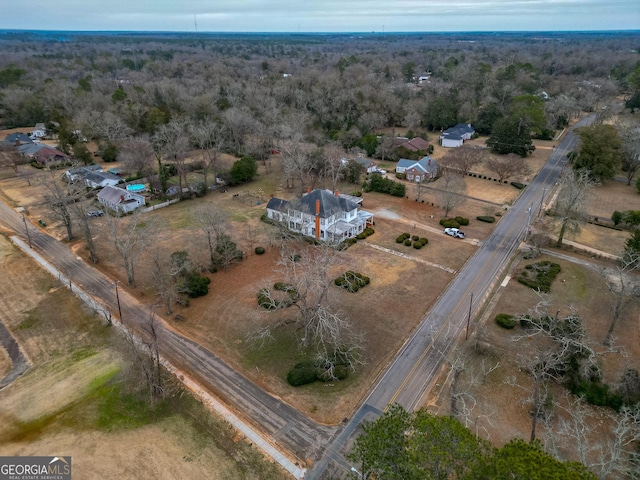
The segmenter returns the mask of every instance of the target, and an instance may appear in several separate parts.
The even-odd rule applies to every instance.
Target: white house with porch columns
[[[329,190],[316,189],[296,200],[288,201],[272,197],[266,206],[268,218],[285,223],[290,230],[321,240],[341,241],[359,234],[368,226],[373,224],[373,214],[360,209],[357,203],[348,195],[342,195],[337,192],[333,193]]]

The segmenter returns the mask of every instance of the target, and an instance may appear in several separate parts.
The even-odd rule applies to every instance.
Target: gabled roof
[[[290,202],[290,208],[309,214],[315,215],[316,209],[316,200],[320,200],[320,218],[328,218],[338,212],[348,212],[358,208],[357,204],[343,197],[337,196],[328,190],[316,189],[305,195],[300,199]]]
[[[289,206],[289,202],[285,200],[274,197],[270,198],[269,202],[267,204],[266,208],[268,209],[286,213],[287,210]]]
[[[359,157],[355,158],[355,160],[357,163],[365,167],[369,167],[370,166],[374,163],[371,159],[364,157]]]
[[[445,136],[448,138],[456,138],[453,136],[461,136],[465,134],[473,134],[475,131],[470,124],[459,123],[459,124],[449,128],[442,133],[441,137]]]
[[[84,179],[98,184],[105,180],[112,180],[118,182],[122,180],[121,178],[116,175],[107,172],[97,171],[89,171],[83,175]]]
[[[45,145],[47,144],[41,144],[31,143],[29,144],[24,144],[17,147],[17,150],[21,153],[28,156],[32,156],[36,153],[41,149],[47,146]]]
[[[37,161],[44,161],[44,162],[60,158],[66,158],[65,154],[52,147],[45,145],[37,151],[34,155]]]
[[[437,173],[438,166],[436,160],[429,156],[426,156],[419,160],[400,159],[397,164],[398,167],[403,167],[406,169],[415,168],[425,173],[433,174]]]
[[[17,132],[6,136],[5,142],[14,145],[18,142],[20,144],[34,144],[33,140],[26,134],[19,132]]]
[[[101,190],[97,193],[98,198],[103,199],[109,204],[116,205],[124,201],[124,194],[131,193],[120,188],[108,185]]]

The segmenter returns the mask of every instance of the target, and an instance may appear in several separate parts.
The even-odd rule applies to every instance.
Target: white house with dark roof
[[[465,141],[471,139],[475,131],[471,125],[472,124],[466,124],[460,123],[444,131],[440,136],[441,145],[444,147],[455,148],[462,146]]]
[[[290,230],[321,240],[332,240],[341,241],[347,238],[354,237],[363,231],[368,225],[373,223],[373,214],[359,209],[358,204],[351,200],[351,196],[342,195],[337,192],[333,193],[329,190],[317,189],[308,193],[299,199],[290,201],[272,197],[266,206],[268,218],[285,223]]]
[[[136,193],[117,187],[108,185],[98,192],[97,197],[100,204],[116,212],[129,213],[146,204],[145,197]]]
[[[419,182],[429,181],[436,177],[438,173],[438,165],[435,159],[429,156],[426,156],[419,160],[400,159],[396,166],[396,172],[398,173],[405,174],[405,178],[410,181]]]

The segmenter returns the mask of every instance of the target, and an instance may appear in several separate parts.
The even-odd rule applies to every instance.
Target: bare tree
[[[639,465],[633,448],[640,439],[640,403],[633,407],[623,407],[619,413],[607,412],[597,412],[586,404],[583,399],[566,394],[563,403],[555,402],[555,407],[561,411],[556,425],[546,430],[544,437],[545,446],[556,458],[563,459],[561,451],[574,452],[580,462],[594,472],[599,478],[608,479],[637,478]],[[596,431],[596,424],[612,425],[611,431]],[[607,421],[602,421],[603,414]],[[632,476],[635,470],[636,476]]]
[[[315,182],[315,171],[316,165],[309,147],[302,144],[300,140],[293,139],[282,144],[281,148],[283,163],[284,173],[287,178],[287,181],[291,180],[291,186],[294,187],[294,179],[299,180],[300,186],[300,196],[304,193],[307,186],[312,186]]]
[[[71,210],[69,205],[78,199],[74,194],[73,187],[69,181],[64,177],[60,178],[56,170],[49,170],[46,175],[40,177],[39,181],[44,189],[44,197],[48,208],[53,217],[61,221],[66,230],[67,240],[70,241],[74,239],[73,228],[73,219],[71,214]]]
[[[487,155],[487,149],[475,147],[472,146],[464,145],[461,147],[453,149],[449,149],[447,153],[440,161],[441,166],[444,168],[460,172],[462,175],[466,175],[477,165],[483,162]]]
[[[500,183],[501,183],[515,176],[520,176],[527,175],[530,170],[526,162],[526,159],[514,154],[509,154],[505,156],[492,156],[484,162],[488,168],[497,175]]]
[[[622,169],[627,179],[627,185],[630,185],[635,175],[640,168],[640,125],[628,124],[619,124],[615,126],[621,141]]]
[[[25,179],[28,185],[31,185],[31,181],[28,174],[19,167],[28,163],[28,160],[17,151],[13,145],[9,145],[4,143],[0,143],[0,167],[6,167],[11,169],[17,176]]]
[[[86,197],[86,193],[83,187],[75,184],[76,189],[74,193],[75,201],[69,203],[69,207],[79,227],[85,241],[86,247],[89,252],[89,258],[92,263],[96,264],[99,260],[95,243],[93,240],[93,229],[91,223],[91,219],[88,214],[89,213],[90,201]]]
[[[316,347],[316,363],[324,368],[329,376],[333,375],[333,370],[337,364],[344,363],[354,371],[362,362],[361,351],[363,347],[363,337],[355,332],[351,324],[330,301],[329,296],[330,287],[333,282],[328,276],[332,266],[337,265],[339,252],[336,245],[328,244],[320,244],[303,250],[299,253],[283,253],[279,270],[286,282],[285,294],[289,296],[289,301],[282,301],[277,290],[268,285],[261,290],[261,303],[266,302],[276,310],[281,310],[287,307],[296,308],[297,314],[294,319],[279,317],[279,319],[252,333],[253,339],[263,339],[271,335],[272,330],[294,322],[302,332],[300,341],[303,348]]]
[[[461,205],[466,200],[464,194],[466,190],[466,186],[463,178],[460,173],[450,170],[445,170],[437,182],[437,189],[436,193],[437,201],[444,210],[444,216],[447,217],[451,210]]]
[[[153,311],[154,306],[150,306],[149,315],[142,323],[138,337],[132,331],[126,330],[125,338],[131,347],[131,351],[135,360],[135,365],[139,370],[142,375],[149,394],[150,399],[162,398],[165,394],[165,388],[163,378],[163,373],[159,350],[159,326]]]
[[[385,159],[391,157],[397,149],[397,145],[395,139],[391,136],[387,135],[383,135],[376,149],[376,156],[380,157],[383,162]]]
[[[536,440],[538,420],[547,420],[549,416],[549,408],[548,381],[553,380],[558,382],[562,380],[572,360],[579,357],[581,362],[576,373],[584,378],[588,377],[591,370],[596,364],[596,353],[586,342],[586,336],[581,320],[573,309],[567,317],[560,317],[560,310],[553,315],[548,313],[549,297],[541,295],[542,299],[529,313],[520,317],[519,321],[527,326],[526,333],[514,337],[513,341],[521,341],[527,339],[534,348],[534,352],[521,355],[520,360],[523,369],[529,373],[533,380],[533,385],[530,399],[532,420],[530,437],[531,441]]]
[[[332,186],[332,191],[336,192],[338,181],[343,178],[346,165],[343,161],[345,157],[344,155],[344,151],[338,144],[331,144],[323,147],[323,157],[324,163],[323,174],[323,178],[329,178]]]
[[[608,288],[614,299],[614,304],[611,313],[611,321],[606,335],[603,341],[604,346],[610,346],[612,341],[614,330],[625,308],[633,298],[638,295],[638,287],[634,285],[630,274],[639,268],[640,255],[636,252],[623,254],[621,259],[615,270],[609,275],[605,269],[602,273],[607,282]]]
[[[156,248],[149,254],[154,284],[158,296],[161,300],[167,314],[172,314],[172,310],[173,304],[181,298],[180,293],[176,279],[181,272],[181,267],[173,262],[171,257],[167,255],[166,251]]]
[[[154,223],[151,219],[143,223],[139,209],[131,215],[126,217],[115,214],[109,214],[105,215],[106,221],[106,227],[116,250],[122,259],[124,268],[127,276],[127,282],[129,286],[135,286],[135,269],[142,256],[145,249],[151,240],[151,231],[154,227]]]
[[[124,140],[120,146],[118,152],[118,158],[123,164],[127,172],[132,173],[138,173],[150,179],[154,169],[154,152],[152,144],[147,136],[142,136]]]
[[[92,126],[92,130],[98,137],[103,138],[110,143],[115,144],[133,134],[133,132],[120,117],[109,111],[108,110],[95,118],[95,122]]]
[[[168,123],[159,127],[152,138],[155,150],[161,154],[164,159],[173,163],[175,167],[178,178],[180,191],[180,195],[183,196],[183,189],[187,184],[187,173],[186,160],[189,149],[188,126],[186,121],[182,119],[173,119]]]
[[[214,181],[217,173],[219,157],[219,152],[224,150],[226,142],[226,138],[223,129],[212,120],[207,119],[196,124],[192,124],[189,129],[192,141],[200,150],[203,166],[202,164],[203,180],[208,188],[208,176],[210,170],[214,176]]]
[[[590,190],[599,184],[591,178],[589,171],[585,170],[576,171],[572,169],[569,169],[564,171],[560,179],[561,189],[554,210],[555,215],[558,217],[561,225],[556,245],[561,247],[564,236],[567,231],[572,232],[578,232],[586,212],[587,198]]]
[[[201,208],[197,210],[196,215],[200,229],[204,233],[209,253],[210,261],[209,268],[213,271],[219,268],[224,268],[225,270],[234,263],[239,262],[244,257],[243,253],[238,249],[236,244],[227,233],[228,225],[228,220],[225,214],[219,210],[215,210],[210,208]]]

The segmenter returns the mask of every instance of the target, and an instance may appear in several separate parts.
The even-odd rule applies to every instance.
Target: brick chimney
[[[315,236],[316,240],[320,240],[320,201],[318,198],[316,201],[315,228]]]
[[[338,196],[340,195],[338,190],[335,190],[334,194],[336,197],[340,197]]]
[[[307,186],[306,193],[309,194],[311,193],[311,187],[309,186]]]

